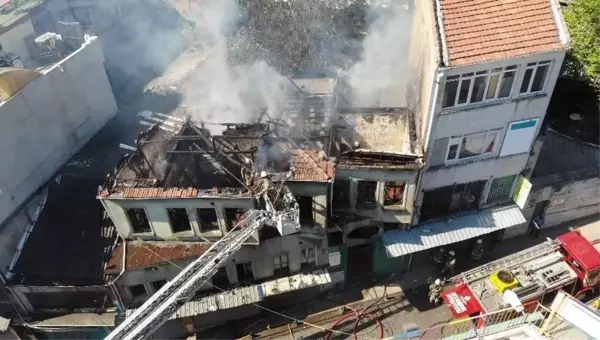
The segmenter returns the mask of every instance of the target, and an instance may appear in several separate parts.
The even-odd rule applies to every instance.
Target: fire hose
[[[379,339],[383,339],[384,334],[384,330],[382,325],[378,318],[374,315],[366,312],[368,309],[377,304],[385,297],[387,288],[384,284],[384,291],[381,297],[362,310],[357,310],[342,316],[342,317],[335,321],[331,328],[331,329],[335,329],[338,325],[344,321],[354,317],[355,319],[353,326],[353,330],[354,340],[358,340],[358,336],[359,334],[358,329],[359,323],[361,320],[366,318],[375,321],[376,325],[379,330]],[[329,331],[325,339],[330,340],[333,332]]]

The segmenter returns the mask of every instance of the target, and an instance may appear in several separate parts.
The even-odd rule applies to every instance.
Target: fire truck
[[[530,302],[538,301],[543,302],[545,297],[549,297],[561,289],[577,297],[600,287],[600,252],[594,245],[600,243],[600,240],[589,240],[579,231],[571,231],[553,240],[548,239],[543,243],[462,273],[450,279],[452,286],[442,292],[442,298],[456,319],[472,317],[511,307],[518,311],[523,311]]]

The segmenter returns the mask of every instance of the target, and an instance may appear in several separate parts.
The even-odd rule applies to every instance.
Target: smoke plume
[[[355,63],[350,69],[342,73],[352,89],[352,105],[362,107],[406,107],[406,90],[409,66],[409,49],[412,27],[412,0],[375,0],[369,2],[370,6],[368,15],[369,25],[368,33],[363,42],[362,54],[359,62]]]

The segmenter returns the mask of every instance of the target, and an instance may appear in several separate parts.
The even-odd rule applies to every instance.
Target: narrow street
[[[445,305],[432,306],[428,301],[426,285],[405,291],[398,285],[398,279],[391,278],[385,282],[378,282],[369,287],[350,287],[341,292],[332,293],[319,300],[277,312],[307,323],[289,322],[289,318],[265,311],[260,318],[251,318],[209,329],[197,334],[198,338],[245,338],[252,331],[262,339],[329,339],[350,339],[354,337],[353,333],[355,318],[351,317],[332,328],[335,323],[345,315],[362,311],[369,315],[360,321],[357,328],[361,339],[379,339],[382,331],[385,338],[400,334],[407,328],[416,327],[422,329],[445,324],[452,321],[452,314]],[[591,229],[598,226],[598,216],[591,216],[563,225],[543,230],[538,238],[523,236],[508,240],[498,246],[494,253],[486,253],[485,261],[492,261],[542,242],[548,238],[554,238],[568,231],[570,227]],[[421,339],[438,339],[449,334],[443,332],[450,332],[442,327],[431,330]],[[329,329],[333,329],[338,332],[330,334]],[[462,270],[471,269],[463,265]]]

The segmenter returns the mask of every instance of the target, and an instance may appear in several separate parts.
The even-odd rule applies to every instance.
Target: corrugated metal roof
[[[113,327],[115,324],[115,320],[116,312],[107,312],[99,314],[91,313],[76,313],[58,316],[56,317],[51,317],[47,319],[33,322],[30,324],[40,327]]]
[[[425,250],[439,246],[458,242],[496,231],[525,223],[526,221],[518,206],[514,205],[509,206],[495,207],[472,214],[455,217],[447,222],[445,221],[438,221],[429,223],[425,223],[409,231],[404,231],[396,230],[385,232],[382,236],[382,240],[389,256],[396,257]]]
[[[265,296],[270,296],[280,294],[287,292],[316,286],[332,282],[329,271],[323,270],[318,270],[313,272],[305,274],[299,274],[263,283],[264,292]]]
[[[237,307],[262,301],[265,297],[280,294],[287,292],[316,286],[332,282],[331,274],[326,270],[317,270],[310,273],[293,275],[288,277],[270,281],[261,284],[239,288],[221,293],[204,297],[198,300],[187,302],[176,311],[169,319],[174,319],[197,315],[224,309]],[[126,310],[126,317],[128,317],[136,310]],[[336,277],[335,282],[340,280]],[[343,271],[341,276],[343,280]]]

